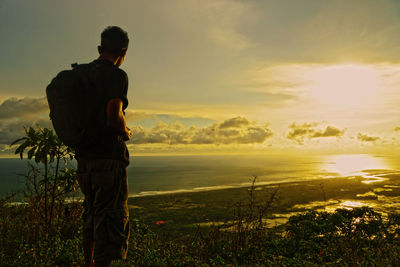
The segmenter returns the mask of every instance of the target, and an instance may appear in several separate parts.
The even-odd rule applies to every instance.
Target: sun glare
[[[336,66],[324,67],[315,71],[311,75],[311,92],[313,96],[317,101],[325,104],[329,104],[348,107],[360,106],[367,103],[379,90],[380,86],[380,79],[379,74],[373,67],[360,65],[338,65]]]
[[[363,154],[356,154],[352,155],[339,155],[331,156],[326,159],[326,164],[325,162],[321,168],[329,172],[337,173],[344,176],[354,175],[358,174],[364,170],[379,169],[387,169],[388,167],[384,160],[380,158],[369,155]]]

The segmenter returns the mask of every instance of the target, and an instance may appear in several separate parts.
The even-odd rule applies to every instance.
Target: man
[[[128,82],[127,74],[119,68],[125,59],[129,41],[127,33],[119,27],[109,26],[101,33],[101,44],[98,48],[99,58],[88,64],[80,65],[90,86],[78,98],[82,111],[82,115],[86,131],[92,138],[90,144],[76,149],[76,156],[78,163],[77,176],[79,184],[84,195],[83,230],[83,235],[85,266],[110,266],[111,260],[126,259],[129,233],[129,226],[128,219],[129,213],[127,205],[128,193],[127,173],[126,168],[129,163],[129,154],[125,141],[130,139],[132,133],[126,126],[124,111],[128,104],[127,96]]]

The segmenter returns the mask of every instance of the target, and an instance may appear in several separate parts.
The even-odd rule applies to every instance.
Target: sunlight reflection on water
[[[336,173],[343,176],[360,175],[365,175],[364,170],[386,170],[390,168],[387,162],[382,158],[366,154],[346,154],[344,155],[336,155],[327,157],[325,163],[320,167],[324,170],[329,172]]]
[[[312,202],[306,205],[298,206],[299,207],[307,209],[315,209],[318,211],[322,211],[333,212],[337,209],[351,209],[360,207],[367,206],[374,208],[378,205],[374,202],[369,200],[364,200],[360,201],[356,200],[345,200],[337,201],[331,200],[331,201],[324,203],[320,201],[316,202]]]

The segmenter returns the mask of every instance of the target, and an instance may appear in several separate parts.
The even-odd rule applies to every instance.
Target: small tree
[[[65,198],[76,188],[75,170],[68,168],[68,164],[74,157],[74,151],[70,148],[64,145],[62,142],[52,130],[38,126],[37,129],[30,127],[25,129],[26,136],[15,140],[11,145],[23,142],[15,149],[15,154],[18,154],[22,160],[26,151],[28,160],[34,159],[35,164],[29,163],[30,171],[26,176],[27,180],[27,187],[30,197],[41,203],[44,201],[43,208],[43,219],[47,229],[51,229],[54,217],[57,202],[64,202]]]

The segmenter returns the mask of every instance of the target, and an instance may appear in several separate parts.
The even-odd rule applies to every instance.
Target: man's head
[[[101,44],[98,48],[99,53],[110,58],[114,58],[116,62],[115,65],[120,66],[124,60],[126,55],[126,52],[128,48],[129,41],[128,34],[118,26],[108,26],[101,34]]]

